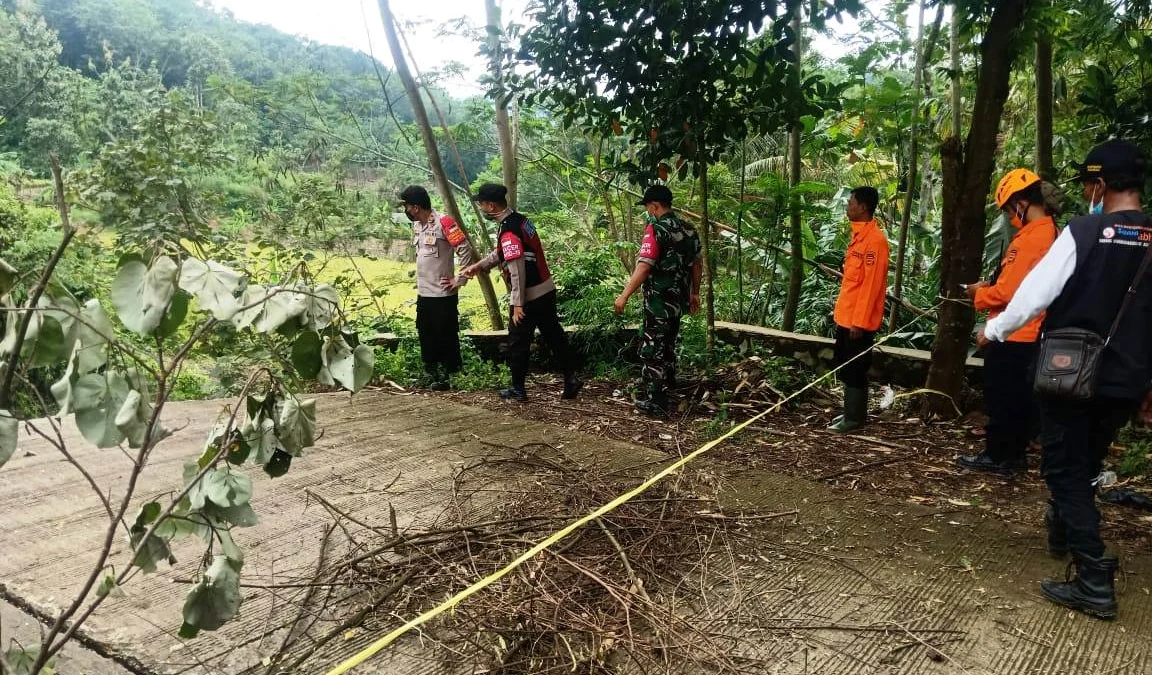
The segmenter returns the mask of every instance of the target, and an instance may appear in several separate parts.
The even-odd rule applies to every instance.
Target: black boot
[[[573,374],[570,373],[565,375],[564,386],[562,395],[562,399],[567,400],[575,399],[582,389],[584,382]]]
[[[1113,557],[1103,557],[1095,558],[1079,553],[1074,553],[1074,562],[1076,569],[1076,578],[1062,582],[1047,580],[1041,582],[1042,594],[1051,601],[1068,608],[1105,620],[1114,620],[1117,615],[1117,606],[1114,589],[1114,576],[1119,561]]]
[[[955,458],[955,463],[961,467],[971,471],[979,471],[993,473],[1001,475],[1009,475],[1016,472],[1023,472],[1027,470],[1027,462],[1026,458],[1001,461],[996,460],[987,452],[983,452],[977,455],[962,455]]]
[[[1044,517],[1044,522],[1047,534],[1047,549],[1050,556],[1061,559],[1065,558],[1068,553],[1066,528],[1059,516],[1059,511],[1054,500],[1050,499]]]
[[[650,398],[635,401],[635,411],[649,417],[661,419],[667,417],[667,411],[668,405],[666,397],[662,396],[651,396]]]
[[[835,419],[828,430],[838,433],[847,433],[863,427],[866,422],[868,403],[868,388],[844,387],[844,403],[843,414]]]

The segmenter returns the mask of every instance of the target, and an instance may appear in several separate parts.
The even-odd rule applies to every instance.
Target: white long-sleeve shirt
[[[1005,310],[987,322],[984,329],[984,335],[989,340],[1001,342],[1048,308],[1061,293],[1074,272],[1076,265],[1076,245],[1070,228],[1064,228],[1049,250],[1024,279]]]

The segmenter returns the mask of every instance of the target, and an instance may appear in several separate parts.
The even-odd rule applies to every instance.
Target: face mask
[[[498,214],[493,212],[484,211],[483,214],[486,219],[492,221],[496,220]]]
[[[1099,202],[1096,201],[1096,190],[1094,187],[1092,199],[1090,200],[1089,213],[1091,215],[1100,215],[1104,213],[1104,208],[1102,196]]]
[[[646,213],[645,220],[647,224],[655,224],[659,219],[651,214]]]
[[[411,210],[405,208],[404,212],[406,216],[410,221],[415,222],[418,220],[418,216]]]
[[[1025,224],[1022,218],[1022,210],[1018,206],[1015,211],[1011,216],[1010,221],[1012,226],[1017,229],[1022,229]]]

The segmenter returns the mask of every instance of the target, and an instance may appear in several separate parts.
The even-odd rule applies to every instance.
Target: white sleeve
[[[1024,279],[1005,310],[986,324],[984,334],[987,339],[1002,342],[1035,317],[1044,312],[1060,294],[1075,270],[1076,258],[1076,246],[1070,227],[1066,227],[1049,250]]]

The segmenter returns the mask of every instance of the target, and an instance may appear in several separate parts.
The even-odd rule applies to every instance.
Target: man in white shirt
[[[417,288],[416,325],[421,347],[421,357],[433,390],[449,390],[449,376],[459,370],[462,364],[459,334],[458,288],[466,282],[465,277],[454,274],[454,257],[459,257],[462,267],[475,262],[475,256],[461,227],[449,216],[440,214],[433,210],[428,192],[423,187],[414,185],[406,187],[399,195],[400,204],[413,224],[413,234],[416,251],[416,274]]]
[[[1052,496],[1046,518],[1049,552],[1061,556],[1071,552],[1078,573],[1075,579],[1065,582],[1043,581],[1041,592],[1053,602],[1101,619],[1114,619],[1118,613],[1113,580],[1118,561],[1106,555],[1100,532],[1100,515],[1095,502],[1096,481],[1108,449],[1118,431],[1136,414],[1152,380],[1152,283],[1145,271],[1152,248],[1152,219],[1142,211],[1141,200],[1147,165],[1143,151],[1129,143],[1113,139],[1092,149],[1080,169],[1080,178],[1091,215],[1074,218],[1022,283],[1004,312],[987,322],[979,342],[1001,341],[1042,312],[1046,312],[1041,335],[1061,329],[1077,329],[1108,338],[1099,358],[1094,380],[1095,396],[1087,400],[1041,397],[1041,472]],[[1050,366],[1042,360],[1037,366],[1042,371]],[[1052,363],[1054,369],[1072,364]]]

